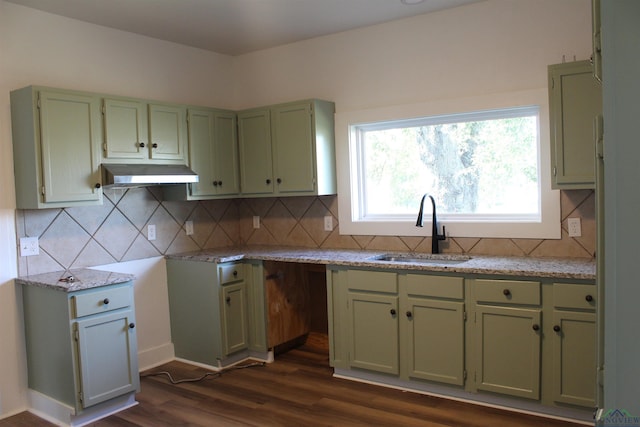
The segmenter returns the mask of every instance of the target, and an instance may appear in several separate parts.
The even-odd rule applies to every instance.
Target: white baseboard
[[[139,371],[141,372],[169,362],[175,359],[175,352],[173,343],[170,342],[156,347],[138,352],[138,361]]]

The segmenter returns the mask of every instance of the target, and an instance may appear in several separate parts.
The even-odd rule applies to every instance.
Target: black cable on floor
[[[196,378],[190,378],[175,380],[169,371],[162,371],[141,375],[141,378],[146,377],[153,376],[157,376],[164,375],[168,377],[171,384],[178,384],[188,382],[198,382],[203,380],[211,376],[215,378],[220,377],[223,373],[235,370],[244,369],[254,367],[262,367],[266,365],[265,362],[256,362],[247,364],[240,365],[236,365],[228,367],[216,372],[208,372],[200,377]]]

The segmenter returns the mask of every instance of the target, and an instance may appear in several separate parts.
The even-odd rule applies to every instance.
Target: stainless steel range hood
[[[103,187],[118,187],[125,188],[156,185],[193,183],[199,181],[198,175],[185,165],[168,165],[146,164],[102,164],[103,183]]]

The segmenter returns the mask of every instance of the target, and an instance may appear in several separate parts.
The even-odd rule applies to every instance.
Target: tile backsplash
[[[338,229],[338,205],[336,196],[244,199],[217,200],[193,202],[173,202],[163,201],[160,187],[129,189],[104,189],[104,205],[61,209],[18,210],[16,216],[18,237],[39,237],[40,255],[19,258],[18,272],[20,276],[74,268],[93,266],[182,252],[236,245],[280,245],[322,248],[431,252],[431,237],[372,236],[340,235]],[[443,252],[511,256],[556,256],[589,258],[595,256],[595,196],[592,190],[561,191],[562,225],[562,238],[558,240],[532,239],[450,238],[442,245]],[[580,217],[582,222],[582,237],[568,237],[567,221],[568,217]],[[324,218],[327,214],[333,217],[334,231],[324,231]],[[156,240],[147,240],[147,227],[150,223],[156,226]],[[194,233],[187,237],[184,226],[187,220],[193,221]],[[253,216],[261,216],[260,228],[253,228]]]

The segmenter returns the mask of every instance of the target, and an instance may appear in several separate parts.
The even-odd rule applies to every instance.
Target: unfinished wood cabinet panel
[[[310,333],[311,320],[309,282],[305,264],[264,261],[263,265],[265,278],[265,287],[268,312],[268,347],[272,348]]]

